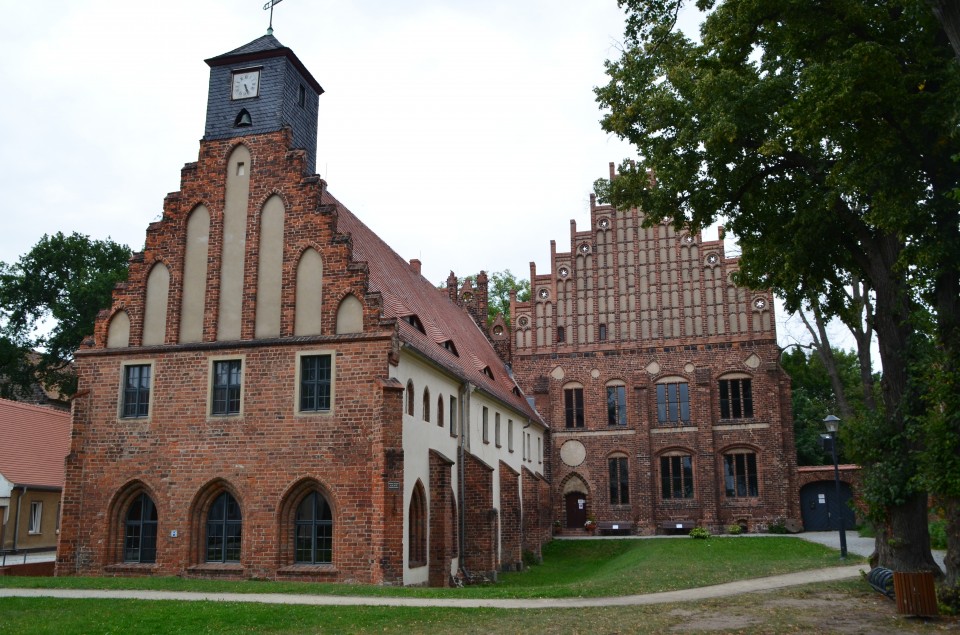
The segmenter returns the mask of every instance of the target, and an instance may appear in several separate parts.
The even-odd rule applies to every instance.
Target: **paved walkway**
[[[328,606],[383,606],[520,609],[577,608],[615,606],[631,606],[703,600],[807,584],[854,578],[869,568],[865,563],[732,582],[704,587],[640,595],[588,598],[510,599],[415,598],[287,594],[256,594],[156,591],[0,588],[0,597],[38,597],[128,599],[194,601],[239,602]],[[873,538],[860,538],[855,532],[847,532],[848,552],[868,557],[873,552]],[[835,549],[839,548],[839,532],[807,532],[794,537],[826,545]],[[933,552],[942,567],[944,552]]]
[[[864,564],[815,570],[728,583],[705,587],[642,595],[588,598],[512,599],[451,599],[314,595],[290,594],[257,594],[116,590],[42,589],[0,588],[0,597],[36,597],[128,599],[194,601],[243,602],[329,606],[382,606],[525,609],[573,608],[646,605],[708,599],[780,588],[816,582],[824,582],[857,577]]]
[[[806,571],[754,579],[743,580],[711,586],[649,594],[591,598],[507,599],[417,598],[288,594],[265,594],[114,590],[46,589],[0,588],[0,597],[40,597],[128,599],[195,601],[244,602],[330,606],[385,606],[524,609],[555,608],[577,608],[611,606],[633,606],[701,600],[768,590],[811,583],[832,581],[857,577],[865,564]],[[806,538],[832,547],[829,531],[821,535],[802,535]],[[852,553],[860,553],[865,548],[851,539],[847,548]],[[840,542],[837,533],[832,532],[833,540]]]

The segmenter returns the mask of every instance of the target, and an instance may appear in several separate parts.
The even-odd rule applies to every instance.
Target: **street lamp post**
[[[839,524],[840,555],[841,559],[845,559],[847,555],[847,547],[844,522],[844,515],[841,506],[841,494],[837,446],[837,436],[840,420],[841,419],[829,413],[823,420],[827,430],[831,437],[832,456],[834,465],[835,487],[835,503],[834,508],[836,511]]]

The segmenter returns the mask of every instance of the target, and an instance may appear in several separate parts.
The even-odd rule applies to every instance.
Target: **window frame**
[[[630,504],[629,487],[629,461],[627,456],[621,454],[617,454],[608,457],[608,492],[610,505],[617,506]]]
[[[752,393],[752,377],[740,373],[723,376],[718,381],[718,400],[721,420],[732,420],[753,419],[755,414]]]
[[[151,418],[153,402],[152,398],[154,377],[153,360],[129,360],[121,364],[120,394],[118,415],[119,419],[136,419],[147,420]],[[137,414],[127,414],[127,408],[130,403],[128,399],[129,392],[128,383],[130,371],[135,368],[140,369],[146,368],[150,371],[146,381],[147,385],[145,390],[142,385],[142,376],[139,380],[140,385],[135,389],[135,405],[137,409]],[[145,406],[145,411],[141,415],[140,410]],[[142,403],[145,395],[146,404]]]
[[[428,511],[425,490],[422,484],[419,480],[414,486],[408,508],[408,538],[407,553],[408,567],[412,569],[427,566],[427,525]]]
[[[458,436],[457,413],[458,402],[457,398],[450,394],[449,399],[449,433],[450,437],[455,438]]]
[[[666,452],[660,455],[660,499],[665,501],[694,499],[696,495],[695,485],[696,481],[692,454],[685,451],[676,451],[672,452]],[[680,495],[674,495],[679,491]]]
[[[495,447],[499,448],[503,446],[501,446],[501,416],[499,412],[494,414],[494,437]]]
[[[657,416],[658,426],[684,426],[691,425],[692,418],[691,411],[689,382],[684,378],[671,378],[658,381],[655,385]]]
[[[756,451],[749,449],[732,449],[724,452],[721,457],[724,486],[724,497],[730,499],[753,499],[760,497],[759,490],[758,459]],[[741,494],[741,484],[743,493]]]
[[[209,372],[208,415],[212,417],[235,417],[242,416],[243,409],[245,363],[245,356],[233,356],[211,357],[209,363]],[[238,384],[217,384],[217,370],[221,364],[231,364],[233,363],[239,364],[238,379]],[[217,410],[217,390],[223,389],[230,390],[235,386],[237,390],[237,406],[235,411],[231,410],[229,404],[230,400],[228,395],[226,410],[222,411]]]
[[[207,509],[204,519],[205,529],[204,562],[212,564],[229,564],[242,563],[243,518],[242,507],[237,499],[228,490],[223,490],[216,495]],[[218,536],[223,540],[219,547],[212,546],[213,538],[211,531],[212,526],[222,528],[222,533]],[[221,499],[224,499],[223,514],[223,519],[211,519],[214,510]],[[236,507],[239,517],[235,519],[230,519],[230,500]],[[219,558],[211,558],[211,549],[218,549],[222,552]],[[230,557],[235,551],[237,557],[235,559]],[[235,546],[228,547],[228,543],[235,543]],[[234,533],[230,533],[229,529],[236,529]]]
[[[31,501],[28,519],[28,535],[38,535],[42,534],[42,523],[43,501]]]
[[[335,523],[333,509],[327,497],[319,490],[313,489],[300,499],[293,511],[293,556],[295,565],[332,565],[334,554],[334,533]],[[301,529],[309,530],[309,547],[310,559],[301,559]],[[301,518],[301,509],[310,502],[311,518]],[[324,546],[328,544],[328,548],[320,548],[321,538],[317,533],[322,529],[326,529],[326,536],[322,537]],[[329,514],[329,518],[318,518],[318,512],[322,513],[325,508]],[[321,553],[329,553],[329,559],[325,560],[317,557]]]
[[[158,536],[158,514],[155,503],[146,492],[141,491],[127,509],[124,519],[123,563],[155,564],[156,560]],[[139,518],[133,520],[131,516],[139,505]],[[135,547],[130,546],[132,541],[137,542]],[[145,549],[150,556],[144,556]],[[147,517],[152,511],[152,519]],[[135,553],[135,557],[130,556]]]
[[[606,387],[607,396],[606,400],[607,408],[607,426],[627,426],[628,420],[626,398],[626,385],[622,382],[617,381],[608,383]],[[612,396],[617,398],[611,403]]]
[[[508,452],[513,453],[514,451],[514,421],[508,418],[507,431]]]
[[[487,406],[482,406],[481,416],[482,434],[482,442],[485,444],[489,444],[489,410]]]
[[[576,429],[585,427],[584,390],[583,386],[577,383],[564,386],[564,420],[566,429]]]
[[[333,413],[335,404],[336,358],[335,351],[325,350],[318,350],[314,351],[298,351],[296,357],[296,383],[294,411],[297,415],[313,416],[318,415],[328,415]],[[328,408],[303,409],[304,382],[303,378],[304,360],[314,358],[322,358],[327,357],[329,361],[329,379],[326,383],[328,388]],[[316,381],[317,386],[322,386],[324,382]]]

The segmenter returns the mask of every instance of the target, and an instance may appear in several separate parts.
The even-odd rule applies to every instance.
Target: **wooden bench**
[[[599,521],[597,524],[597,530],[601,533],[611,535],[628,535],[632,533],[635,524],[631,521]]]
[[[696,522],[692,521],[674,520],[662,521],[659,524],[659,528],[662,533],[666,533],[673,534],[687,532],[697,526]]]

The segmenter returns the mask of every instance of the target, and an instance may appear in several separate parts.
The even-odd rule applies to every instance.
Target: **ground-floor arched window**
[[[422,484],[418,481],[414,489],[409,508],[408,525],[408,559],[410,567],[422,566],[426,564],[427,532],[426,527],[426,521],[427,513],[425,496]]]
[[[331,510],[327,501],[319,492],[311,492],[302,500],[297,509],[295,521],[295,559],[296,563],[313,564],[319,564],[332,563],[333,529],[333,523]]]
[[[129,508],[125,519],[124,562],[143,563],[154,563],[156,559],[157,533],[158,517],[155,505],[147,494],[141,493],[134,501]]]
[[[207,518],[206,562],[240,562],[242,530],[242,515],[240,507],[235,498],[229,492],[222,492],[210,507]]]

